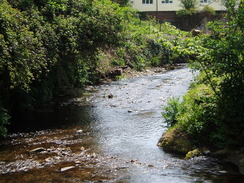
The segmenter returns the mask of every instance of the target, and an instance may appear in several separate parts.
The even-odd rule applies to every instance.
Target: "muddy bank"
[[[133,69],[128,66],[116,67],[111,69],[101,76],[101,83],[104,84],[114,81],[122,79],[129,79],[137,77],[151,75],[159,73],[164,73],[164,72],[176,69],[179,69],[185,66],[187,64],[176,64],[172,65],[166,65],[159,67],[147,67],[140,71]]]

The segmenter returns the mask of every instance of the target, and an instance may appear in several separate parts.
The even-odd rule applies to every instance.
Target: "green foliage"
[[[196,10],[194,9],[188,9],[190,10],[184,9],[180,9],[182,10],[179,10],[176,12],[177,16],[181,17],[185,17],[190,16],[196,13]]]
[[[194,59],[196,53],[200,46],[201,45],[195,44],[198,40],[195,38],[187,37],[187,33],[179,30],[173,26],[168,23],[158,24],[153,20],[150,20],[146,22],[140,22],[134,23],[132,27],[127,27],[126,31],[133,32],[132,34],[126,34],[128,40],[122,49],[123,50],[123,55],[121,55],[124,59],[127,65],[131,65],[136,68],[141,68],[149,65],[158,66],[166,64],[171,64],[183,62],[187,62],[191,59]]]
[[[223,110],[222,113],[224,120],[224,122],[233,128],[233,130],[237,130],[237,132],[241,125],[242,127],[244,106],[243,100],[244,94],[244,69],[243,58],[244,48],[243,43],[244,39],[243,32],[243,27],[238,23],[242,17],[238,14],[241,12],[239,9],[243,9],[243,2],[241,2],[238,10],[233,10],[233,3],[228,9],[228,16],[230,21],[227,23],[223,22],[213,23],[209,25],[212,31],[212,37],[204,39],[204,46],[208,48],[206,54],[208,57],[202,55],[199,59],[201,62],[202,67],[207,74],[208,80],[216,94],[219,98],[219,104]],[[222,80],[216,87],[210,79],[214,77],[222,78]]]
[[[200,144],[209,145],[215,148],[234,147],[243,147],[243,142],[244,136],[243,132],[244,128],[244,79],[243,44],[244,40],[243,31],[243,14],[243,2],[240,2],[239,8],[235,9],[235,1],[229,1],[227,4],[227,16],[228,22],[221,21],[217,22],[213,22],[209,24],[210,34],[201,37],[197,39],[199,46],[196,47],[190,43],[190,47],[193,46],[193,50],[196,50],[195,59],[191,59],[191,67],[194,69],[198,69],[202,72],[197,83],[193,83],[189,91],[183,98],[182,103],[178,104],[178,112],[176,116],[173,112],[170,117],[177,120],[177,127],[188,133],[196,144]]]
[[[212,87],[218,97],[219,102],[218,104],[221,109],[220,113],[223,119],[222,122],[226,129],[232,128],[232,131],[223,130],[223,136],[232,140],[231,144],[237,145],[244,137],[241,130],[244,130],[243,121],[244,117],[243,113],[244,109],[244,100],[243,102],[244,94],[244,76],[243,51],[244,49],[243,44],[244,38],[243,33],[243,29],[238,23],[240,18],[237,11],[234,12],[229,12],[230,19],[230,23],[222,23],[216,24],[212,23],[210,27],[212,31],[212,39],[206,39],[204,43],[208,50],[207,54],[208,54],[210,58],[200,57],[201,64],[208,76],[208,80]],[[223,78],[219,85],[216,86],[210,78],[216,77]],[[244,5],[240,5],[239,9],[240,7]],[[238,136],[235,134],[240,134]],[[236,16],[232,15],[236,14]]]
[[[215,129],[215,124],[217,119],[215,119],[215,118],[217,114],[217,107],[213,91],[212,92],[211,88],[204,84],[197,84],[196,86],[190,89],[188,93],[184,96],[182,109],[179,113],[178,117],[177,121],[178,120],[184,130],[188,132],[191,135],[192,139],[197,139],[195,142],[207,143],[204,141],[208,141],[208,145],[212,145],[211,140],[212,130]]]
[[[178,36],[174,37],[171,37],[172,40],[170,42],[168,38],[166,39],[164,38],[159,40],[162,44],[162,62],[166,64],[167,63],[185,63],[191,61],[196,60],[197,55],[201,53],[203,48],[201,45],[201,40],[197,37],[183,37],[184,34],[179,33]]]
[[[183,131],[186,131],[194,145],[206,145],[220,148],[225,146],[227,142],[227,138],[223,135],[223,130],[227,128],[221,125],[221,117],[219,114],[220,110],[217,103],[217,99],[213,91],[209,85],[204,83],[204,79],[203,80],[193,83],[189,91],[183,98],[182,102],[171,100],[169,100],[168,105],[166,109],[167,113],[162,113],[168,126],[173,126],[175,125]]]
[[[163,109],[164,111],[162,113],[163,118],[165,119],[165,123],[166,123],[168,127],[171,127],[175,125],[177,121],[177,116],[179,113],[182,104],[181,103],[179,98],[177,98],[173,97],[168,100],[167,104]]]
[[[153,19],[145,21],[139,20],[139,14],[128,5],[126,5],[128,1],[115,1],[118,3],[113,3],[109,0],[95,0],[91,1],[79,0],[1,0],[0,11],[0,90],[2,106],[7,109],[10,115],[17,110],[23,111],[48,103],[54,97],[67,91],[75,87],[83,87],[87,84],[94,84],[99,80],[100,76],[108,71],[112,64],[117,65],[126,65],[136,69],[141,70],[146,66],[159,66],[165,64],[171,64],[179,62],[186,62],[193,58],[196,50],[194,46],[190,46],[191,38],[187,38],[186,33],[179,30],[167,23],[159,24]]]
[[[198,2],[197,0],[180,0],[181,4],[181,5],[183,8],[183,9],[187,10],[196,9]]]
[[[179,1],[181,2],[180,4],[183,9],[180,10],[175,13],[180,17],[190,16],[196,13],[197,11],[197,7],[198,3],[197,0],[183,0]]]
[[[215,15],[216,13],[214,9],[214,8],[211,7],[207,5],[205,6],[204,7],[202,10],[203,13],[208,16]]]
[[[40,1],[34,0],[14,0],[12,1],[2,0],[0,6],[0,86],[1,100],[3,104],[10,111],[19,110],[23,111],[26,109],[49,102],[52,97],[72,87],[82,87],[89,82],[96,82],[98,77],[97,74],[99,48],[106,47],[117,46],[123,38],[122,32],[123,26],[121,23],[123,17],[121,16],[122,8],[117,4],[113,4],[108,0],[99,1],[69,0],[44,0]],[[15,98],[15,103],[11,102]]]
[[[28,28],[27,23],[28,20],[21,14],[21,12],[13,8],[6,3],[2,3],[0,6],[0,15],[1,19],[0,26],[0,43],[1,41],[0,56],[1,61],[0,70],[0,76],[5,79],[0,81],[1,88],[10,89],[15,87],[19,87],[24,89],[28,89],[31,82],[35,79],[39,77],[42,72],[42,69],[46,67],[47,64],[45,58],[45,51],[41,43]]]

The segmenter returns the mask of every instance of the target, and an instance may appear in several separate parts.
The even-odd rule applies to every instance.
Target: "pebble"
[[[81,130],[77,130],[76,133],[77,134],[82,134],[83,132],[83,130],[79,129]]]
[[[50,157],[49,157],[44,160],[47,162],[51,162],[53,159]]]
[[[226,174],[228,172],[224,170],[220,170],[222,171],[217,171],[222,174]]]
[[[62,172],[75,168],[75,166],[71,166],[67,167],[61,168],[60,172]]]
[[[35,153],[39,152],[46,151],[46,149],[42,147],[38,147],[38,148],[33,149],[28,152],[31,153]]]
[[[53,159],[56,160],[60,160],[62,158],[59,156],[54,156]]]
[[[81,162],[79,161],[75,161],[75,164],[81,164]]]

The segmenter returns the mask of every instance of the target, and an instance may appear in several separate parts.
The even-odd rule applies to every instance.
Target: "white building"
[[[180,0],[131,0],[130,3],[131,3],[133,8],[137,9],[139,11],[144,12],[171,11],[177,11],[181,9],[182,9]],[[225,10],[225,9],[221,1],[222,0],[197,0],[199,1],[198,5],[198,9],[201,10],[206,5],[211,7],[216,11],[221,11]]]
[[[165,22],[170,22],[174,25],[183,30],[190,30],[193,28],[201,26],[206,21],[206,14],[204,13],[200,13],[200,12],[194,15],[195,16],[191,19],[177,16],[177,11],[183,9],[181,5],[181,0],[131,0],[130,2],[133,8],[138,10],[144,16],[146,15],[155,17],[158,20]],[[219,19],[225,11],[226,10],[222,2],[222,0],[196,0],[198,1],[197,6],[197,10],[201,10],[202,9],[206,6],[212,7],[215,11],[217,13],[213,16],[207,18],[209,20]]]

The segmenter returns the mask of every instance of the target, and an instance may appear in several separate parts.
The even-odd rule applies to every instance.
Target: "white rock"
[[[62,168],[61,169],[60,171],[62,172],[75,168],[75,166],[71,166]]]

